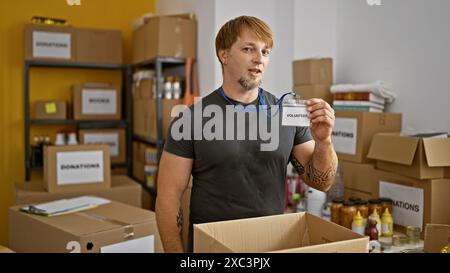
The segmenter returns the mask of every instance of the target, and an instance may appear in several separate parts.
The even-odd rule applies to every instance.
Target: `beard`
[[[255,81],[257,80],[252,80],[241,77],[238,81],[238,82],[244,90],[249,91],[258,87],[262,84],[262,82],[261,80]]]

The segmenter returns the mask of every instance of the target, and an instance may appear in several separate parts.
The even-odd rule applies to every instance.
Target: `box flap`
[[[427,163],[429,167],[441,167],[450,166],[450,138],[424,138],[423,140],[425,152]]]
[[[31,217],[38,221],[43,222],[47,224],[75,235],[80,236],[116,229],[122,228],[126,225],[135,225],[150,221],[156,221],[155,218],[154,213],[149,211],[112,201],[111,203],[97,207],[97,208],[81,212],[51,217],[47,217],[35,215],[27,214],[28,217]],[[11,208],[19,213],[25,213],[18,210],[24,205]]]
[[[206,225],[194,225],[194,238],[196,238],[194,244],[194,252],[199,253],[208,253],[212,252],[223,253],[227,253],[234,252],[230,248],[226,246],[221,242],[219,240],[215,239],[217,235],[215,233],[213,227]]]
[[[439,253],[442,248],[447,245],[448,241],[448,237],[450,233],[450,225],[428,224],[427,223],[425,230],[424,251],[428,253]]]
[[[292,214],[290,215],[278,215],[263,217],[259,217],[237,220],[223,221],[196,225],[197,228],[201,228],[207,234],[227,248],[235,252],[239,252],[243,253],[250,252],[264,252],[280,250],[290,248],[300,247],[301,235],[299,222],[303,220],[304,214]],[[195,235],[194,236],[195,241],[202,240]],[[214,249],[212,251],[218,251]]]
[[[418,138],[402,136],[398,134],[394,133],[379,133],[374,135],[367,157],[373,159],[390,162],[406,165],[411,165],[413,161],[417,148],[419,142]]]

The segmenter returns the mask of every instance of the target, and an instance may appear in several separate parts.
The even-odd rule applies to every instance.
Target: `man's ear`
[[[228,50],[224,49],[220,49],[219,52],[219,57],[223,65],[226,65],[228,60],[229,53]]]

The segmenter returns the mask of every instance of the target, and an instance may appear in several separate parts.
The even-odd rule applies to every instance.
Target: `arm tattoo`
[[[178,214],[176,218],[177,226],[180,229],[182,229],[183,221],[183,214],[181,206],[178,213]]]
[[[320,188],[327,186],[328,183],[330,183],[330,178],[334,176],[336,172],[333,162],[332,165],[324,172],[315,168],[313,164],[313,159],[312,159],[308,162],[306,167],[306,171],[305,172],[305,167],[297,160],[293,154],[291,154],[291,156],[290,160],[295,169],[298,173],[298,174],[302,176],[306,172],[306,178],[312,183],[316,186]]]
[[[293,154],[291,154],[290,160],[294,168],[301,177],[305,172],[305,169],[303,165],[297,160]]]
[[[333,181],[329,181],[331,177],[333,177],[336,171],[334,167],[334,164],[324,172],[315,168],[312,159],[308,162],[307,171],[307,173],[308,179],[319,187],[324,187],[329,183]]]

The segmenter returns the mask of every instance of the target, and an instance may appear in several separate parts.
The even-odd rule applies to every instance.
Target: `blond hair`
[[[257,38],[266,43],[269,48],[273,48],[273,36],[272,31],[268,25],[263,21],[255,17],[251,16],[240,16],[229,21],[222,26],[217,35],[215,40],[216,54],[220,62],[222,63],[219,56],[219,50],[230,49],[240,35],[242,30],[246,29],[252,32]]]

